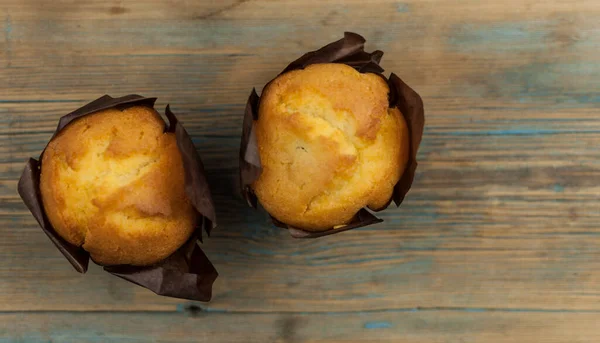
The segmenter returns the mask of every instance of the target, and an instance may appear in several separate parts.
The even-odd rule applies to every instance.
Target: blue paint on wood
[[[600,104],[600,95],[596,94],[582,94],[580,95],[574,95],[563,101],[569,103],[588,104]]]
[[[460,25],[454,28],[449,36],[449,43],[455,50],[464,51],[472,51],[479,50],[488,52],[493,51],[498,52],[532,50],[541,50],[546,48],[544,40],[549,31],[544,27],[548,26],[548,22],[507,22],[505,23],[483,24],[466,24]]]
[[[383,298],[383,295],[374,293],[368,293],[366,296],[366,298],[372,299]]]
[[[281,255],[281,253],[267,248],[257,247],[250,247],[246,249],[248,253],[253,254],[269,256],[274,256]]]
[[[5,21],[5,34],[8,38],[12,32],[12,24],[10,15],[7,15]]]
[[[560,193],[564,192],[564,186],[563,186],[559,184],[555,184],[554,187],[554,191],[558,193]]]
[[[539,235],[546,236],[600,236],[600,232],[588,231],[569,231],[565,232],[556,232],[538,233]],[[588,250],[586,249],[582,249],[579,247],[577,247],[577,252],[580,252]]]
[[[224,41],[233,45],[239,44],[243,41],[245,46],[254,47],[262,47],[269,46],[274,41],[289,32],[293,32],[295,29],[288,24],[283,22],[277,23],[271,23],[263,22],[259,25],[253,26],[224,24],[219,22],[210,21],[201,27],[204,32],[193,35],[197,43],[202,46],[212,46]],[[220,37],[218,43],[213,37]]]
[[[474,75],[465,80],[467,84],[459,91],[464,95],[481,98],[513,99],[512,101],[524,104],[533,103],[543,103],[548,106],[573,107],[600,107],[600,65],[592,62],[583,61],[579,62],[544,63],[537,62],[509,68],[491,74],[485,73]],[[576,84],[576,88],[571,87]]]
[[[262,21],[255,25],[243,24],[229,20],[215,20],[205,21],[199,20],[194,24],[189,22],[185,25],[157,25],[156,22],[150,23],[138,23],[130,25],[108,25],[103,32],[105,35],[97,36],[93,43],[97,46],[114,46],[114,42],[111,36],[130,41],[131,47],[156,46],[175,48],[179,47],[188,49],[201,48],[219,49],[226,47],[244,46],[251,48],[265,47],[272,48],[274,42],[279,43],[289,34],[297,30],[294,26],[286,22]],[[82,32],[72,30],[71,26],[64,21],[48,20],[39,21],[37,31],[41,35],[40,39],[47,39],[62,42],[67,36],[73,44],[89,45],[89,38]],[[245,53],[248,51],[231,51],[235,53]],[[214,66],[214,62],[209,65]]]
[[[42,332],[32,332],[16,337],[6,339],[0,338],[0,343],[36,343],[77,342],[103,343],[111,340],[110,337],[106,337],[104,333],[88,328],[78,328],[76,332],[75,332],[68,326],[56,328],[53,327]]]
[[[407,262],[396,265],[393,267],[395,272],[405,274],[426,274],[430,272],[433,267],[434,263],[434,259],[429,256],[419,256],[419,257]]]
[[[364,328],[367,329],[378,329],[391,328],[392,326],[392,324],[388,322],[384,321],[374,321],[372,322],[367,322],[364,324]]]
[[[547,129],[525,128],[517,128],[515,129],[489,130],[485,131],[463,131],[441,132],[436,133],[432,135],[445,136],[443,135],[454,136],[526,136],[543,135],[566,134],[596,134],[600,133],[600,130],[567,130]]]
[[[278,229],[269,225],[265,225],[262,223],[254,223],[247,221],[249,222],[239,225],[244,225],[244,230],[241,232],[243,236],[248,239],[254,239],[259,240],[273,235],[275,230]],[[255,218],[250,218],[253,219]]]
[[[464,311],[470,313],[481,313],[486,312],[488,311],[484,308],[465,308]]]
[[[396,11],[399,13],[406,13],[410,11],[410,8],[408,4],[404,3],[398,3],[396,7]]]
[[[406,221],[406,216],[410,216],[412,220],[416,221],[422,224],[433,223],[440,219],[443,216],[437,211],[437,207],[429,205],[422,205],[417,207],[413,207],[409,210],[404,211],[400,210],[400,217],[396,211],[392,211],[393,206],[391,206],[389,211],[384,211],[377,214],[378,217],[382,219],[390,225],[394,226],[398,229],[402,229]],[[369,228],[375,228],[378,226],[368,227]]]
[[[475,313],[497,312],[502,313],[600,313],[600,310],[594,309],[569,309],[563,308],[553,309],[531,308],[506,308],[492,307],[488,308],[482,307],[462,307],[440,306],[432,307],[418,307],[396,308],[367,310],[357,311],[353,310],[345,311],[332,311],[326,312],[300,311],[292,313],[300,315],[324,314],[333,316],[350,314],[369,315],[381,313],[410,313],[433,312],[452,312]],[[186,304],[178,304],[177,309],[183,311],[192,304],[201,312],[222,314],[233,313],[241,313],[240,311],[214,308],[211,308],[208,304],[196,303],[190,303]],[[251,314],[282,313],[278,311],[246,311],[242,313]],[[378,323],[387,323],[392,327],[391,323],[383,321],[371,321],[364,324],[370,323],[374,326],[380,325]]]

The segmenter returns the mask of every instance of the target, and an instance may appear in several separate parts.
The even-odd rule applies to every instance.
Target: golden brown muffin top
[[[185,193],[185,176],[181,156],[174,133],[163,133],[165,124],[156,111],[149,107],[135,106],[124,110],[110,109],[80,118],[70,123],[48,144],[42,159],[40,189],[45,210],[51,223],[59,235],[72,244],[83,247],[97,263],[108,265],[120,264],[147,265],[164,259],[180,247],[193,234],[195,223],[195,213]]]
[[[324,230],[347,223],[364,206],[378,210],[388,204],[391,197],[394,185],[398,182],[408,159],[408,133],[405,120],[397,108],[389,109],[388,95],[389,89],[384,79],[374,74],[361,74],[351,67],[341,64],[314,64],[302,70],[296,70],[283,74],[270,83],[263,92],[259,108],[259,118],[255,124],[260,157],[263,170],[253,187],[262,205],[277,219],[287,224],[307,230]]]

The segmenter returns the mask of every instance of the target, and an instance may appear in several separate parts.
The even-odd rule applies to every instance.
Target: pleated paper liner
[[[185,190],[197,213],[197,227],[195,232],[187,242],[169,257],[151,266],[132,266],[128,265],[104,266],[105,271],[152,291],[159,295],[201,301],[210,301],[212,294],[212,286],[218,275],[217,271],[197,244],[197,240],[202,238],[202,229],[209,234],[216,224],[216,215],[210,191],[201,160],[189,136],[168,105],[165,112],[169,122],[164,131],[176,134],[177,145],[181,153],[185,171]],[[59,236],[48,220],[42,203],[40,189],[41,155],[39,161],[31,157],[26,165],[18,184],[18,191],[21,197],[45,233],[78,272],[83,273],[87,271],[90,256],[85,250],[69,243]],[[115,98],[106,95],[61,118],[53,137],[75,119],[111,108],[125,109],[129,107],[139,105],[154,108],[155,98],[147,98],[137,95],[131,95]]]
[[[354,68],[361,73],[373,73],[378,75],[386,81],[390,89],[389,98],[389,106],[399,108],[408,126],[410,148],[408,161],[401,178],[395,186],[392,197],[386,206],[374,212],[380,211],[388,207],[392,200],[397,206],[401,204],[412,185],[417,167],[416,155],[421,141],[424,125],[424,109],[423,102],[420,96],[394,73],[388,78],[383,75],[384,71],[379,64],[384,52],[378,50],[370,53],[364,51],[365,38],[355,33],[346,32],[343,38],[327,45],[318,50],[309,52],[288,65],[279,75],[294,70],[303,69],[312,64],[325,63],[338,63],[345,64]],[[260,99],[254,88],[248,99],[245,110],[240,151],[240,183],[242,193],[250,206],[256,208],[258,201],[251,184],[260,176],[262,169],[254,126],[254,121],[258,120]],[[383,221],[363,207],[348,224],[318,232],[301,230],[281,222],[272,217],[273,222],[277,227],[287,228],[292,236],[298,238],[316,238],[378,223]]]

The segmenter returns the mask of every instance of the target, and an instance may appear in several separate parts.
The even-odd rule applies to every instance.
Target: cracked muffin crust
[[[344,64],[314,64],[302,70],[291,71],[278,77],[267,86],[261,97],[258,120],[255,124],[261,162],[263,171],[252,187],[264,208],[279,221],[305,230],[320,231],[348,223],[359,210],[365,206],[378,211],[388,204],[394,188],[405,168],[408,158],[408,130],[404,119],[398,108],[389,108],[388,86],[382,78],[374,74],[363,74]]]
[[[83,117],[72,122],[50,141],[42,157],[40,186],[43,203],[49,220],[59,235],[72,244],[83,247],[95,262],[104,265],[149,265],[164,259],[180,247],[191,235],[195,228],[195,212],[185,192],[185,177],[182,159],[174,133],[164,133],[164,122],[156,111],[149,107],[135,106],[123,110],[109,109]]]

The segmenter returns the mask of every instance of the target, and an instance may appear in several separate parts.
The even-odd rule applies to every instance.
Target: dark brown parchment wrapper
[[[340,63],[348,65],[363,73],[373,73],[378,75],[386,81],[390,89],[389,98],[390,107],[397,107],[401,112],[407,124],[410,138],[409,156],[407,165],[400,179],[394,188],[392,197],[386,206],[373,211],[380,211],[388,207],[392,200],[399,206],[410,189],[413,182],[417,165],[416,157],[424,129],[424,106],[421,97],[397,76],[393,72],[388,79],[382,74],[384,70],[379,65],[384,52],[377,50],[369,54],[364,51],[365,38],[355,33],[346,32],[343,38],[327,45],[318,50],[309,52],[288,65],[279,75],[293,70],[302,69],[312,64],[325,63]],[[255,180],[259,177],[262,170],[254,126],[254,121],[258,119],[260,98],[253,88],[246,105],[243,126],[239,160],[241,192],[250,206],[256,208],[258,203],[257,198],[251,186]],[[383,221],[363,207],[348,224],[327,230],[316,232],[302,230],[283,223],[271,216],[274,224],[279,227],[288,229],[291,235],[296,238],[314,238],[337,233],[377,223]]]
[[[165,113],[169,121],[169,125],[165,125],[165,132],[175,133],[178,147],[181,153],[185,171],[185,186],[186,192],[197,212],[197,229],[189,240],[175,252],[164,260],[153,265],[143,267],[126,265],[104,266],[105,271],[150,290],[159,295],[201,301],[210,301],[212,294],[212,286],[218,275],[217,271],[197,244],[197,240],[202,238],[202,229],[210,235],[210,230],[216,226],[216,215],[210,191],[201,160],[188,134],[167,105]],[[59,236],[50,223],[44,210],[39,186],[41,169],[41,155],[39,161],[31,158],[26,165],[18,184],[18,191],[21,197],[45,233],[78,272],[86,273],[90,257],[86,251],[69,243]],[[75,119],[110,108],[124,109],[136,105],[140,105],[154,108],[155,98],[146,98],[139,95],[131,95],[115,98],[106,95],[61,118],[53,137]]]

